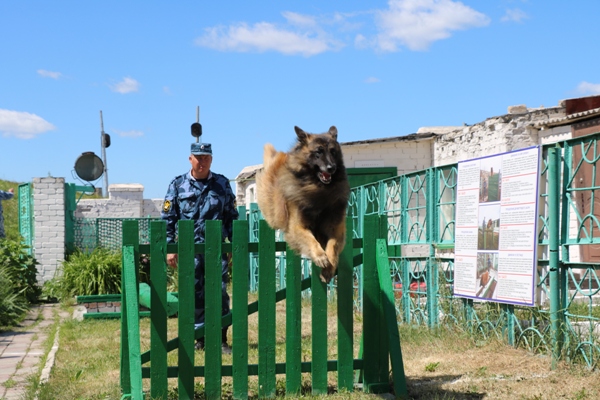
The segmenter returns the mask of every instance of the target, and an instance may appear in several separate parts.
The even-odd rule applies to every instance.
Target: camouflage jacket
[[[194,228],[195,242],[200,243],[204,242],[206,220],[222,220],[222,231],[223,239],[227,238],[231,242],[233,220],[239,218],[235,203],[235,197],[228,179],[222,175],[211,172],[204,183],[192,177],[190,171],[175,178],[170,184],[164,201],[161,215],[162,219],[167,221],[167,242],[172,243],[176,241],[177,224],[178,220],[195,220]]]

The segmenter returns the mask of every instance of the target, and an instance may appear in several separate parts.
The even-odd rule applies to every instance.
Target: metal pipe
[[[104,164],[104,170],[103,187],[104,185],[103,192],[103,197],[108,197],[108,176],[107,169],[108,171],[107,164],[106,153],[104,136],[105,134],[103,124],[103,119],[102,112],[100,109],[100,114],[101,136],[101,148],[102,160]]]
[[[550,300],[550,315],[552,342],[552,368],[556,368],[560,353],[560,321],[559,310],[560,306],[559,287],[559,271],[560,265],[559,254],[560,230],[560,148],[556,146],[548,149],[548,204],[549,236],[549,266]]]

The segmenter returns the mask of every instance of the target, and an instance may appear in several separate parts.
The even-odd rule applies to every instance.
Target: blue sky
[[[0,179],[28,182],[35,177],[65,177],[67,182],[83,184],[74,174],[74,163],[83,152],[92,151],[100,156],[100,110],[103,114],[105,132],[111,135],[112,145],[106,150],[109,183],[141,183],[146,198],[162,198],[172,178],[189,170],[190,126],[196,119],[196,109],[199,105],[204,142],[213,144],[213,170],[233,179],[244,166],[262,163],[262,146],[269,141],[281,150],[288,150],[295,140],[294,125],[318,134],[335,124],[341,142],[414,134],[421,126],[449,126],[475,123],[506,113],[509,105],[525,104],[529,107],[556,106],[561,99],[600,94],[598,1],[502,0],[472,1],[428,0],[360,1],[228,1],[124,2],[109,0],[101,1],[0,1]],[[92,183],[102,187],[103,177]]]

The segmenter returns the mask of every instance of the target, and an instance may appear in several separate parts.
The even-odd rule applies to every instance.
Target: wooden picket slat
[[[327,393],[327,363],[328,359],[327,348],[327,284],[320,280],[321,269],[312,262],[311,292],[312,330],[312,394],[318,395]]]
[[[248,398],[248,314],[247,310],[249,281],[248,230],[249,225],[247,219],[233,222],[232,281],[232,308],[233,334],[232,352],[233,364],[232,368],[233,382],[233,398],[244,400]]]
[[[364,293],[363,302],[363,357],[365,366],[364,371],[364,388],[367,393],[381,393],[388,390],[389,384],[388,374],[389,370],[388,363],[388,353],[381,354],[381,349],[387,345],[387,333],[383,324],[383,311],[376,262],[376,253],[375,240],[365,240],[363,255],[363,289]],[[381,237],[379,215],[367,215],[364,220],[363,237],[374,239]]]
[[[131,264],[122,264],[124,269],[125,265],[129,265],[135,269],[133,273],[137,276],[137,268],[138,266],[136,257],[139,246],[138,220],[124,220],[122,226],[123,242],[123,246],[129,245],[133,246],[134,254],[134,258]],[[129,364],[130,366],[129,339],[129,334],[122,337],[120,351],[122,361],[120,370],[121,386],[123,393],[131,393],[131,386]],[[127,303],[124,298],[125,294],[125,283],[123,279],[121,281],[121,332],[128,332],[127,328],[128,320],[128,310]]]
[[[302,353],[301,346],[302,335],[301,334],[302,309],[301,298],[301,258],[297,255],[288,247],[286,253],[286,360],[286,395],[292,395],[300,393],[301,387],[301,357]]]
[[[390,356],[392,367],[394,391],[396,397],[403,398],[408,398],[408,392],[407,388],[402,355],[400,341],[392,282],[389,270],[389,261],[387,249],[387,242],[383,239],[377,239],[376,243],[377,259],[377,267],[381,291],[383,296],[383,305],[389,341]]]
[[[151,397],[154,399],[161,399],[166,400],[168,395],[168,380],[166,375],[167,367],[167,352],[166,348],[167,338],[167,277],[166,250],[166,221],[155,221],[150,223],[150,235],[151,251],[150,255],[151,265],[150,271],[151,307],[152,312],[151,316],[151,363],[152,367],[151,374]]]
[[[195,285],[194,221],[190,220],[180,220],[178,224],[178,282],[179,298],[178,331],[179,336],[178,359],[179,372],[178,387],[179,397],[185,399],[193,399],[194,395],[194,337],[195,303],[193,300],[195,297],[194,283]]]
[[[222,268],[221,261],[222,257],[221,248],[222,239],[221,228],[222,224],[220,220],[207,220],[205,228],[205,327],[205,365],[206,369],[205,384],[206,397],[209,399],[221,399],[221,366],[222,362],[221,341],[222,292]]]
[[[259,261],[258,268],[259,274],[258,305],[259,309],[258,313],[259,327],[258,345],[259,359],[259,374],[258,378],[259,384],[259,397],[264,398],[271,398],[275,396],[276,390],[275,364],[276,358],[275,348],[276,316],[275,287],[276,280],[275,245],[275,235],[273,229],[269,227],[265,220],[259,220]]]
[[[353,242],[352,221],[349,217],[346,222],[346,241],[344,249],[340,256],[338,268],[337,283],[337,301],[338,323],[338,388],[353,391],[353,342],[354,325],[353,276],[354,272],[353,263]]]
[[[130,392],[132,400],[144,400],[142,383],[140,353],[139,317],[138,315],[139,309],[135,269],[129,268],[125,270],[125,275],[122,279],[124,283],[124,290],[123,295],[124,301],[129,304],[127,311],[127,331],[129,339],[128,343],[129,365],[131,390]],[[136,257],[134,247],[130,245],[125,245],[123,249],[122,257],[123,261],[123,265],[131,266],[135,266]]]

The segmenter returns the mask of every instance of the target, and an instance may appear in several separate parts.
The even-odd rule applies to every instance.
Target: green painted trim
[[[121,317],[121,312],[110,312],[106,313],[87,313],[83,314],[83,318],[86,319],[120,319]],[[152,316],[151,315],[150,311],[140,311],[139,313],[139,317],[142,318],[149,318]]]
[[[247,372],[249,376],[257,376],[259,373],[259,364],[249,364],[247,367]],[[327,360],[327,371],[332,372],[338,370],[338,360]],[[177,378],[179,369],[177,366],[169,366],[167,372],[168,378]],[[275,363],[275,374],[286,374],[286,363]],[[222,376],[232,376],[232,371],[233,369],[231,365],[225,365],[220,367]],[[312,362],[301,362],[300,367],[302,373],[310,373],[312,368]],[[364,362],[360,359],[354,359],[352,366],[353,370],[362,370],[364,367]],[[194,369],[194,375],[197,377],[204,377],[205,373],[205,366],[196,366]],[[142,367],[142,378],[150,378],[150,367]]]
[[[391,173],[393,177],[397,175],[397,167],[375,167],[371,168],[346,168],[347,174],[350,175],[361,175],[382,174]]]
[[[98,302],[122,302],[121,294],[105,294],[103,295],[94,295],[76,296],[76,300],[78,304],[82,304]]]

